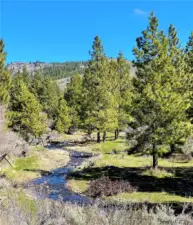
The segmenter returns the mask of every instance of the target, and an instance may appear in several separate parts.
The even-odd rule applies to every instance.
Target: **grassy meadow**
[[[70,176],[68,182],[68,187],[76,192],[84,194],[89,187],[90,182],[104,176],[108,176],[111,180],[123,180],[128,181],[137,188],[137,191],[130,193],[122,193],[111,196],[103,196],[102,199],[123,202],[139,202],[162,203],[172,203],[193,202],[191,180],[193,173],[193,160],[186,161],[182,160],[177,160],[174,158],[159,158],[159,167],[156,169],[152,169],[152,157],[149,155],[136,154],[128,155],[125,150],[129,149],[129,144],[126,140],[123,132],[117,140],[114,140],[114,137],[112,133],[107,133],[107,141],[105,142],[97,143],[93,141],[77,145],[78,151],[93,152],[98,154],[98,156],[88,160],[78,167],[74,171]],[[76,140],[76,134],[73,139]],[[70,150],[71,146],[66,148]],[[72,135],[70,140],[73,140]]]

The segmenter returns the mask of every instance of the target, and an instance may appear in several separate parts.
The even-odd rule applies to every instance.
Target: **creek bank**
[[[91,198],[90,200],[88,196],[81,195],[69,189],[67,185],[67,176],[72,170],[78,166],[79,166],[85,161],[90,158],[94,156],[95,155],[91,153],[79,152],[72,150],[70,152],[68,151],[69,154],[70,160],[67,165],[64,166],[53,170],[48,174],[39,178],[35,179],[28,183],[26,187],[33,189],[37,198],[49,198],[55,200],[61,199],[64,201],[69,201],[74,203],[83,204],[90,204],[91,202]],[[50,145],[45,147],[51,151],[59,150],[57,149],[61,149],[61,145],[53,144]],[[62,150],[66,152],[67,152],[66,150]]]
[[[36,195],[38,199],[44,198],[48,198],[53,200],[57,200],[61,199],[66,202],[74,203],[80,205],[88,205],[97,204],[99,208],[108,209],[116,208],[117,209],[126,209],[128,210],[132,208],[137,209],[143,208],[145,206],[149,209],[157,209],[155,208],[161,205],[158,203],[152,203],[148,202],[138,203],[130,202],[124,203],[112,201],[106,201],[103,199],[94,199],[87,196],[82,195],[74,191],[69,189],[67,185],[68,181],[66,178],[70,174],[73,169],[82,165],[86,160],[97,155],[85,152],[80,152],[73,150],[68,151],[64,150],[63,151],[69,152],[70,160],[66,166],[52,170],[49,174],[46,175],[34,180],[28,184],[28,188],[32,188]],[[184,204],[172,203],[161,204],[168,206],[174,210],[175,214],[180,214],[184,209]],[[46,147],[51,151],[55,151],[61,148],[61,144],[53,144]],[[185,211],[190,212],[193,206],[189,204]]]

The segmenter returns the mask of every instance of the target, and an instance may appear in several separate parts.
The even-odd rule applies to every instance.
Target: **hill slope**
[[[86,67],[87,63],[86,61],[77,61],[71,62],[55,63],[57,62],[50,63],[35,61],[37,62],[16,62],[8,64],[7,66],[12,75],[13,75],[19,71],[22,71],[23,68],[26,67],[32,77],[36,70],[37,71],[41,71],[45,77],[46,75],[54,80],[58,80],[57,81],[58,84],[63,91],[66,86],[66,84],[70,82],[70,77],[75,74],[79,74],[83,75]],[[135,75],[136,69],[135,69],[130,61],[127,62],[130,63],[130,71],[131,75]]]

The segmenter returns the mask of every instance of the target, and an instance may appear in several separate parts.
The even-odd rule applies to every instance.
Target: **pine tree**
[[[188,67],[187,68],[188,71],[186,71],[192,74],[193,74],[193,32],[190,33],[192,34],[190,34],[188,42],[185,49],[186,57],[186,62]]]
[[[114,90],[112,90],[116,96],[118,105],[118,126],[116,130],[115,131],[115,139],[117,139],[119,134],[119,130],[123,130],[132,119],[131,114],[130,116],[132,100],[133,92],[133,86],[132,79],[130,75],[130,65],[128,61],[126,60],[121,52],[119,52],[119,54],[117,58],[117,66],[115,74],[115,81],[116,85]]]
[[[8,71],[5,67],[6,54],[4,50],[5,44],[4,46],[4,42],[1,38],[0,43],[0,105],[3,105],[8,103],[9,99],[9,90],[11,83],[11,77]]]
[[[72,119],[70,115],[69,109],[67,105],[65,100],[62,97],[59,101],[59,106],[57,112],[56,126],[55,127],[57,131],[61,133],[66,132],[67,132],[69,128],[71,125],[71,121]]]
[[[187,70],[186,57],[186,55],[181,47],[179,38],[178,37],[176,28],[172,25],[170,25],[168,31],[168,36],[169,48],[168,48],[170,60],[171,60],[171,64],[173,65],[173,70],[176,72],[172,72],[176,75],[176,83],[180,81],[182,87],[178,88],[178,93],[184,95],[182,94],[189,92],[190,94],[191,86],[191,78],[190,74]],[[171,125],[175,127],[175,129],[170,137],[170,150],[171,148],[170,154],[174,152],[175,150],[175,144],[180,141],[184,134],[187,133],[191,126],[189,125],[190,121],[189,121],[185,124],[186,123],[181,124],[178,120],[177,124],[173,124]],[[188,110],[190,113],[190,108]]]
[[[24,66],[21,73],[21,76],[23,80],[27,86],[28,87],[30,87],[31,83],[31,80],[30,75],[28,71],[26,66]]]
[[[46,126],[46,119],[45,115],[41,112],[42,108],[41,106],[35,97],[29,90],[25,83],[24,82],[20,77],[16,77],[13,81],[12,87],[10,92],[11,98],[9,105],[9,111],[8,115],[9,121],[8,126],[17,132],[30,134],[35,137],[39,137],[45,132]]]
[[[58,101],[61,96],[61,93],[57,84],[49,78],[45,78],[40,72],[36,72],[32,81],[31,88],[31,90],[36,97],[39,101],[43,107],[43,111],[48,114],[48,118],[55,120],[56,118],[56,113],[58,106]]]
[[[103,132],[105,133],[107,130],[112,129],[117,127],[117,123],[116,107],[116,102],[113,94],[109,85],[112,82],[108,79],[111,70],[109,70],[109,62],[104,52],[103,47],[100,40],[97,35],[94,40],[92,47],[92,52],[90,52],[91,58],[88,64],[88,68],[86,69],[85,74],[83,78],[83,93],[84,125],[90,134],[93,130],[97,130],[97,141],[100,142],[100,133]]]
[[[175,67],[173,62],[175,58],[171,57],[171,53],[169,39],[164,35],[163,31],[159,31],[158,26],[158,21],[153,12],[150,14],[149,21],[149,26],[142,33],[142,37],[137,38],[137,47],[133,51],[136,58],[134,62],[137,68],[137,76],[135,82],[135,87],[137,91],[135,97],[135,106],[134,115],[137,121],[144,129],[149,143],[152,148],[153,164],[154,169],[158,164],[158,156],[159,150],[158,145],[171,142],[171,137],[176,136],[176,128],[178,132],[181,126],[182,127],[186,126],[187,129],[181,129],[181,137],[187,137],[191,132],[192,128],[186,115],[186,111],[190,104],[190,91],[188,87],[186,75],[183,67],[183,63],[178,66],[180,67]]]
[[[193,89],[193,83],[190,81],[192,81],[193,73],[193,32],[190,33],[192,34],[190,34],[188,42],[185,48],[185,57],[186,67],[187,81],[190,85],[190,89]],[[191,120],[192,124],[193,122],[193,94],[191,97],[191,103],[190,107],[187,111],[188,116]]]
[[[72,77],[70,83],[67,84],[67,87],[65,92],[64,97],[66,101],[70,111],[70,114],[72,118],[71,126],[71,130],[73,130],[81,126],[81,114],[82,96],[82,76],[78,74],[73,76]]]

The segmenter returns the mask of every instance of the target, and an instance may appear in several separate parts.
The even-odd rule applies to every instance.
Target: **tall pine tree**
[[[159,144],[168,143],[171,141],[171,136],[175,136],[177,127],[178,130],[186,125],[187,129],[181,129],[181,137],[187,137],[191,132],[192,128],[186,115],[186,111],[190,104],[190,91],[187,85],[187,79],[182,64],[177,67],[174,64],[174,57],[171,57],[171,53],[169,39],[165,36],[163,32],[158,29],[158,21],[153,12],[150,14],[149,21],[149,25],[146,30],[143,31],[141,37],[137,38],[137,46],[133,51],[136,58],[134,62],[137,68],[137,76],[135,82],[136,94],[134,115],[140,126],[144,127],[147,138],[146,139],[152,148],[153,164],[154,169],[158,164]]]
[[[128,61],[126,60],[121,52],[119,52],[119,54],[117,58],[117,67],[115,73],[115,88],[113,91],[117,100],[118,106],[117,111],[118,109],[118,126],[115,131],[115,139],[117,139],[119,134],[119,130],[122,130],[127,127],[128,123],[131,122],[132,118],[130,114],[131,113],[131,109],[133,92],[133,87],[132,78],[130,75],[130,65]]]
[[[71,130],[75,130],[77,128],[81,126],[81,115],[82,97],[82,76],[78,74],[73,76],[72,77],[70,83],[67,84],[67,87],[64,96],[65,99],[69,108],[70,114],[72,118],[71,125]]]
[[[117,123],[116,106],[116,101],[111,91],[107,85],[111,82],[108,78],[110,73],[109,68],[109,62],[105,54],[101,41],[98,36],[96,36],[93,43],[92,48],[92,52],[90,52],[91,59],[88,64],[88,68],[86,69],[85,74],[83,78],[83,96],[84,118],[84,125],[90,134],[93,130],[97,130],[97,140],[99,143],[101,139],[99,133],[104,132],[104,140],[105,138],[105,134],[107,130],[112,129],[117,127]]]

